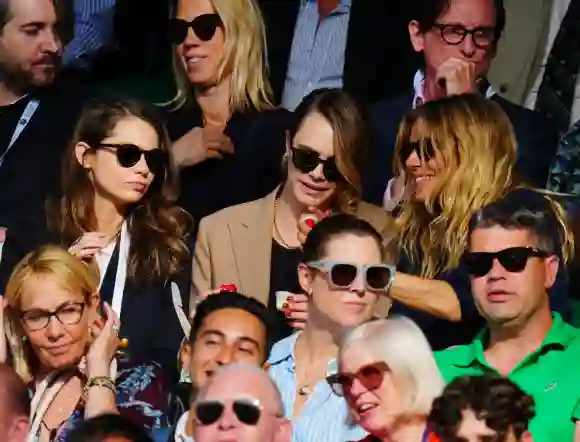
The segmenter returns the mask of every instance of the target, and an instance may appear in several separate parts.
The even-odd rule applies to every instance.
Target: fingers
[[[80,258],[87,258],[93,256],[109,243],[111,239],[110,235],[106,235],[98,232],[89,232],[82,236],[69,247],[68,252]]]
[[[475,92],[477,89],[477,81],[475,65],[473,62],[455,58],[449,58],[438,67],[436,74],[437,81],[441,87],[444,87],[448,96],[453,95],[471,92]]]

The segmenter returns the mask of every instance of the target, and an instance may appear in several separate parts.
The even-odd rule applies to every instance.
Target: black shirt
[[[270,290],[268,303],[268,307],[271,311],[275,311],[279,325],[279,338],[281,339],[288,336],[294,332],[294,329],[290,326],[283,313],[276,308],[276,298],[275,293],[278,291],[285,291],[293,293],[301,293],[302,290],[299,284],[297,269],[302,257],[301,249],[287,249],[274,240],[272,240],[270,279]]]
[[[25,97],[12,104],[5,106],[0,106],[0,156],[4,155],[17,126],[18,122],[22,116],[26,107],[30,101],[29,97]]]

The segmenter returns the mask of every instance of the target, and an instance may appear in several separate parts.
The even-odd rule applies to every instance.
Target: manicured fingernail
[[[233,293],[237,292],[237,288],[235,284],[222,284],[220,287],[220,291],[225,292],[229,292]]]
[[[291,317],[291,312],[289,311],[285,311],[284,313],[287,318]]]
[[[316,224],[315,220],[311,218],[309,218],[305,220],[306,225],[311,228],[314,228]]]

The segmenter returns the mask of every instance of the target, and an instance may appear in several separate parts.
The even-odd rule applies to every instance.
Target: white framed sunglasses
[[[394,279],[396,271],[396,266],[386,264],[374,265],[361,265],[345,262],[325,260],[306,262],[307,267],[326,272],[330,283],[335,287],[341,289],[350,289],[359,276],[362,275],[366,287],[373,291],[388,291]]]

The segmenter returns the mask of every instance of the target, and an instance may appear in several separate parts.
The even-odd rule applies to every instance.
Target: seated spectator
[[[6,328],[12,363],[16,371],[29,386],[33,395],[31,415],[32,419],[30,431],[35,440],[64,442],[70,430],[85,419],[108,413],[121,413],[148,429],[166,426],[166,389],[163,376],[156,364],[132,364],[126,361],[117,362],[116,355],[121,343],[119,332],[121,325],[118,317],[107,302],[101,310],[98,289],[99,279],[97,265],[86,263],[57,246],[47,246],[27,255],[14,270],[6,290]]]
[[[516,161],[518,173],[526,183],[542,188],[546,185],[550,164],[556,150],[558,136],[551,124],[539,114],[505,100],[491,87],[486,77],[506,23],[504,0],[417,0],[408,28],[411,42],[416,52],[421,53],[424,67],[415,74],[414,81],[409,77],[409,85],[413,83],[413,89],[398,97],[377,104],[372,111],[376,144],[369,157],[368,170],[365,176],[365,200],[380,205],[385,199],[398,201],[403,194],[405,177],[390,168],[396,155],[395,148],[398,125],[408,112],[426,102],[464,93],[477,93],[495,102],[506,114],[514,129],[517,142],[517,156]],[[398,178],[388,186],[393,174]]]
[[[457,378],[447,386],[440,397],[435,399],[429,418],[429,426],[442,442],[455,442],[459,441],[474,442],[489,440],[496,442],[532,442],[532,437],[528,430],[529,422],[535,416],[533,399],[507,378],[488,374],[481,376],[469,376]]]
[[[93,100],[84,110],[64,160],[63,175],[63,197],[49,202],[45,220],[26,223],[8,232],[0,267],[5,277],[25,254],[47,243],[61,244],[77,257],[98,263],[100,275],[99,291],[103,301],[109,302],[122,321],[121,335],[129,340],[128,354],[135,359],[159,362],[170,375],[175,371],[175,358],[184,335],[183,325],[187,325],[187,309],[191,255],[187,238],[192,225],[189,215],[175,204],[177,189],[175,185],[176,177],[170,164],[166,130],[156,110],[131,100],[111,98]]]
[[[194,405],[197,422],[195,437],[196,442],[217,442],[224,441],[249,442],[290,442],[292,434],[292,424],[283,417],[283,406],[279,391],[265,371],[251,365],[230,365],[220,369],[209,381],[201,391]]]
[[[0,404],[0,441],[5,442],[25,442],[29,433],[30,425],[29,417],[30,413],[30,399],[28,389],[22,380],[10,366],[0,363],[0,396],[2,400]]]
[[[228,208],[201,221],[194,255],[193,274],[194,297],[198,297],[222,284],[233,283],[243,292],[258,299],[272,310],[276,311],[276,292],[290,293],[286,318],[279,314],[283,338],[292,332],[291,326],[304,326],[306,299],[299,285],[296,269],[302,258],[299,221],[309,215],[319,219],[331,213],[350,213],[368,221],[383,235],[383,242],[388,243],[392,235],[392,220],[384,210],[361,201],[361,184],[367,144],[365,119],[354,101],[344,92],[335,89],[315,91],[305,98],[295,112],[295,122],[288,135],[284,167],[286,178],[280,187],[264,198],[245,204]],[[385,316],[390,304],[385,298],[380,312]]]
[[[151,440],[142,427],[128,419],[116,414],[104,414],[84,421],[71,431],[65,442],[151,442]]]
[[[345,335],[340,347],[339,365],[340,372],[327,378],[334,393],[345,397],[355,421],[370,433],[364,442],[412,442],[429,441],[430,433],[426,424],[426,417],[430,410],[433,399],[441,393],[444,384],[428,343],[421,331],[411,320],[403,317],[397,317],[362,324]]]
[[[273,108],[265,66],[264,41],[264,25],[260,11],[254,0],[177,0],[176,17],[170,21],[169,36],[175,46],[174,65],[178,92],[173,102],[165,105],[168,110],[168,125],[176,164],[181,172],[181,193],[179,202],[196,220],[226,207],[260,198],[272,191],[281,180],[280,164],[284,150],[284,142],[289,114],[285,110]]]
[[[197,306],[188,341],[184,346],[180,356],[183,371],[188,372],[191,392],[182,402],[186,410],[195,399],[197,392],[206,385],[211,376],[222,366],[234,363],[244,363],[262,366],[266,361],[276,335],[276,323],[270,312],[256,300],[237,293],[225,292],[221,295],[209,296]],[[196,424],[195,414],[186,411],[179,419],[174,428],[174,435],[168,440],[178,442],[191,441]]]
[[[535,442],[571,441],[574,433],[574,420],[579,418],[580,385],[577,381],[577,362],[580,357],[580,331],[565,323],[559,314],[550,310],[548,291],[555,281],[558,268],[565,263],[570,252],[572,240],[563,219],[562,209],[542,195],[526,189],[518,189],[477,211],[469,222],[469,243],[463,261],[471,277],[471,288],[476,305],[488,324],[470,344],[451,348],[436,354],[438,364],[446,383],[460,376],[498,373],[508,378],[534,398],[537,413],[530,423],[530,431]]]
[[[360,427],[353,427],[347,421],[349,410],[343,398],[335,395],[326,381],[327,377],[336,373],[339,342],[343,334],[349,327],[357,326],[371,319],[379,298],[386,297],[393,280],[395,268],[386,264],[381,235],[365,221],[346,214],[339,214],[321,220],[309,233],[303,246],[303,258],[298,268],[299,280],[302,288],[308,297],[308,316],[303,332],[296,333],[276,343],[273,348],[268,362],[270,374],[280,389],[284,403],[285,416],[293,422],[295,442],[341,442],[361,439],[365,434]]]

